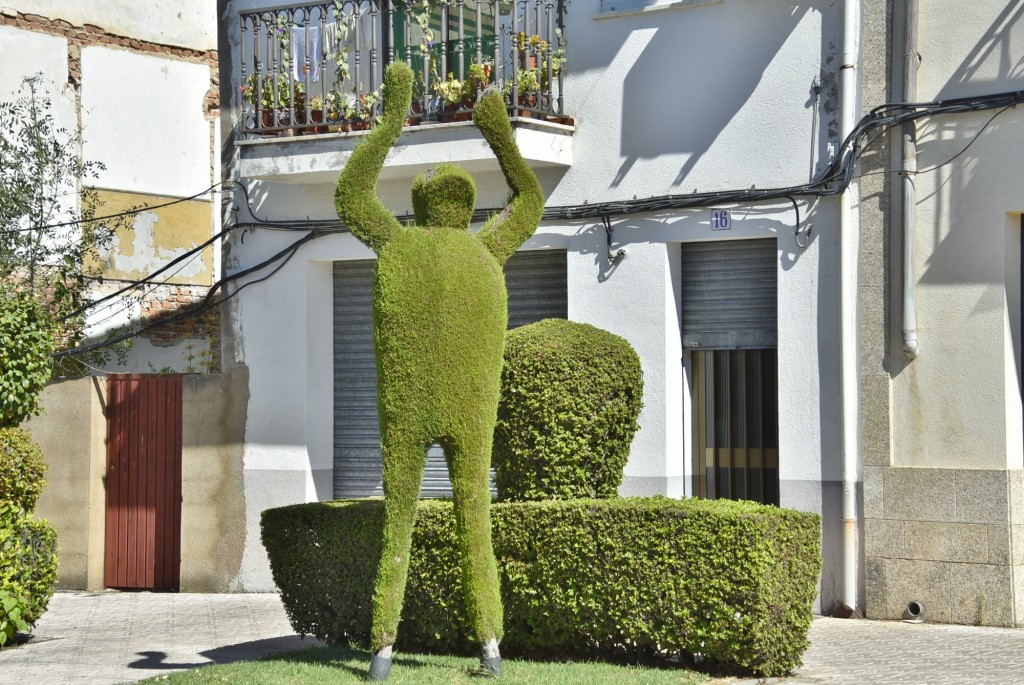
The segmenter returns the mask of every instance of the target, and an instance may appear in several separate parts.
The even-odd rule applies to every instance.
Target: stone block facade
[[[890,467],[866,467],[864,477],[864,553],[866,560],[866,616],[879,619],[900,619],[910,601],[920,601],[926,608],[925,618],[930,621],[997,626],[1024,626],[1024,495],[1024,471]]]

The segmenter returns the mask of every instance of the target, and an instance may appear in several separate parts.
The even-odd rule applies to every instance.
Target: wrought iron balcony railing
[[[396,60],[404,60],[414,71],[414,96],[406,124],[469,120],[473,104],[482,89],[495,84],[503,92],[511,115],[567,123],[563,99],[566,42],[563,34],[564,0],[333,0],[314,4],[275,7],[241,13],[241,89],[244,101],[243,128],[249,136],[271,136],[365,129],[371,126],[380,109],[380,86],[384,66]]]

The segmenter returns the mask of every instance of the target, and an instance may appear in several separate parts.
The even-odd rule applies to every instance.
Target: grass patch
[[[337,685],[364,683],[369,661],[368,652],[347,648],[322,647],[273,655],[260,661],[215,665],[156,677],[141,681],[140,685],[223,685],[227,683],[241,685]],[[641,683],[653,685],[694,685],[708,682],[708,676],[679,668],[658,668],[625,666],[605,663],[570,663],[505,660],[502,678],[492,681],[497,685],[618,685],[625,683]],[[395,685],[409,684],[478,685],[489,680],[477,674],[478,659],[474,658],[397,653],[389,681]]]

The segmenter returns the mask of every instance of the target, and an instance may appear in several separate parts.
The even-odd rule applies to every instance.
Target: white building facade
[[[548,281],[548,312],[595,325],[627,338],[641,357],[645,381],[644,406],[620,493],[625,494],[745,496],[824,514],[825,556],[821,606],[828,610],[839,600],[842,469],[839,348],[839,202],[834,198],[797,198],[800,230],[791,201],[745,202],[678,210],[639,211],[628,205],[637,198],[803,185],[821,173],[840,148],[837,98],[843,13],[830,3],[813,3],[795,12],[788,3],[724,0],[615,7],[573,3],[564,10],[562,83],[560,116],[515,119],[518,143],[546,189],[548,210],[622,201],[628,209],[597,217],[546,219],[522,251],[526,270],[530,258],[561,260],[563,274],[540,270],[532,278]],[[373,255],[351,235],[340,233],[317,238],[299,247],[271,278],[246,288],[232,300],[227,361],[248,368],[250,387],[245,434],[246,552],[238,587],[251,591],[272,586],[258,533],[259,511],[270,506],[374,491],[372,477],[350,490],[340,469],[365,467],[372,454],[346,435],[346,426],[362,420],[351,401],[375,412],[372,391],[358,400],[345,393],[349,328],[368,325],[369,302],[362,301],[363,321],[347,309],[346,270]],[[263,74],[285,56],[284,78],[303,85],[308,97],[325,87],[294,66],[305,59],[305,17],[313,35],[320,15],[293,11],[252,14],[262,3],[234,1],[222,17],[227,38],[220,58],[234,85],[223,139],[235,141],[225,171],[248,189],[235,195],[238,222],[255,224],[225,247],[228,273],[245,270],[286,249],[310,227],[334,220],[333,193],[338,173],[363,132],[300,130],[304,115],[278,108],[278,135],[253,135],[251,128],[268,124],[239,93],[253,73]],[[496,162],[471,122],[422,122],[408,127],[385,164],[377,193],[396,216],[410,214],[412,176],[442,161],[460,162],[475,175],[479,208],[501,208],[507,191]],[[512,6],[498,5],[499,22],[512,38],[498,39],[497,75],[515,59]],[[530,2],[526,30],[543,34],[547,5]],[[265,37],[281,22],[299,28],[285,47]],[[448,16],[451,43],[459,43],[456,3]],[[377,63],[361,53],[366,84]],[[510,274],[510,306],[515,312],[519,296]],[[389,43],[381,36],[377,60],[384,63]],[[454,50],[447,55],[448,72],[459,62]],[[434,17],[434,31],[440,39],[444,17]],[[477,5],[467,2],[459,6],[471,18]],[[703,281],[692,276],[703,265]]]

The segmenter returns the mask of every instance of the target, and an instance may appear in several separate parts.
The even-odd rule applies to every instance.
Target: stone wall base
[[[867,618],[902,619],[908,603],[917,600],[925,605],[925,620],[948,623],[1010,627],[1024,626],[1024,471],[882,467],[866,467],[864,479],[864,538]]]

